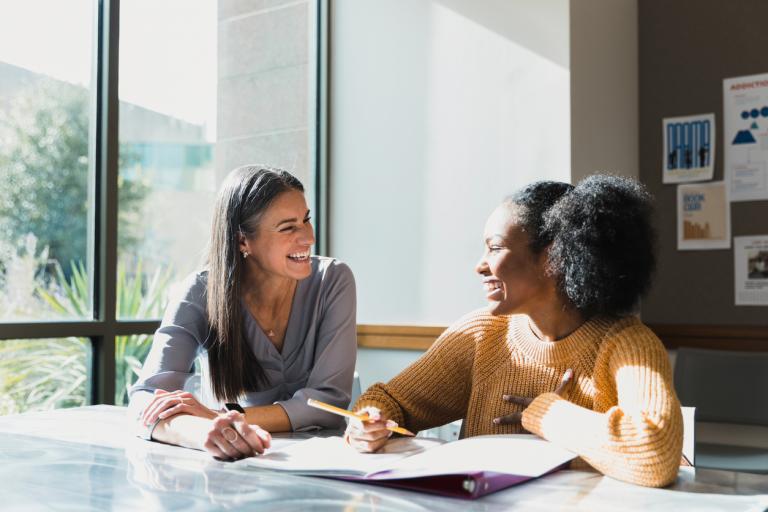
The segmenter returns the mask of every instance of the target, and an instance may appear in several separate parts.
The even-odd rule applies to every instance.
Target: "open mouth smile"
[[[502,281],[494,278],[486,278],[483,282],[484,287],[486,294],[487,299],[497,301],[504,299],[504,290]]]
[[[307,252],[300,252],[292,253],[287,256],[288,258],[289,259],[295,262],[301,263],[306,262],[309,260],[310,255],[309,251],[305,251]]]

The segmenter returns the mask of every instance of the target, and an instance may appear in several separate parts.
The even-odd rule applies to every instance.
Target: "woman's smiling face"
[[[308,277],[311,273],[310,247],[315,243],[314,233],[303,192],[292,190],[279,194],[260,219],[256,235],[251,239],[241,239],[240,250],[247,251],[260,272],[298,280]]]
[[[551,302],[555,288],[554,279],[546,273],[547,249],[536,255],[530,250],[529,239],[519,222],[519,206],[505,202],[495,209],[486,222],[484,233],[484,254],[475,269],[482,277],[491,313],[495,315],[528,314],[539,305]]]

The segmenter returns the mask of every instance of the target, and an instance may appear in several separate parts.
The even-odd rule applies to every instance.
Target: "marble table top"
[[[470,511],[501,510],[571,510],[608,511],[631,510],[768,511],[768,476],[691,468],[681,468],[677,482],[667,489],[649,489],[623,483],[593,472],[566,470],[472,501],[468,501],[356,483],[292,475],[217,461],[202,452],[141,440],[135,437],[125,408],[111,406],[93,406],[81,408],[0,417],[0,511],[64,510],[93,511],[118,510],[253,510],[350,511],[365,510],[406,512],[461,509]],[[282,445],[306,438],[307,434],[276,436],[275,445]]]

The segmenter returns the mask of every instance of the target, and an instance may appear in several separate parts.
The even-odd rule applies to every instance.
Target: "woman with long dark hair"
[[[498,206],[488,219],[483,237],[485,251],[475,270],[482,278],[489,307],[470,313],[447,329],[424,355],[387,384],[375,384],[361,396],[354,408],[367,411],[375,421],[351,421],[346,434],[347,442],[360,451],[376,451],[391,435],[386,422],[394,422],[416,432],[463,418],[462,436],[530,432],[567,448],[580,456],[579,462],[618,479],[646,486],[664,486],[676,479],[682,450],[682,418],[666,351],[657,337],[634,314],[641,295],[648,289],[655,264],[651,198],[639,183],[623,178],[596,174],[575,185],[543,181],[525,187]],[[500,453],[500,457],[516,457],[516,453]]]
[[[169,304],[137,383],[131,389],[131,407],[139,418],[144,438],[205,450],[222,459],[235,459],[262,452],[269,444],[269,432],[292,431],[343,427],[338,417],[306,406],[308,397],[346,408],[350,399],[356,354],[355,282],[349,267],[334,259],[309,255],[315,240],[302,184],[288,172],[262,166],[244,166],[233,171],[223,183],[215,207],[206,268],[184,280]],[[199,358],[202,373],[199,397],[183,389],[193,375],[195,358]]]

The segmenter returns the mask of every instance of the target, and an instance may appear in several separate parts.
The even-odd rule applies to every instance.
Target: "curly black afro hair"
[[[549,273],[556,278],[561,294],[587,318],[598,314],[619,316],[631,313],[649,287],[655,266],[655,249],[656,237],[652,222],[652,198],[642,185],[628,178],[600,174],[589,176],[575,186],[563,183],[547,181],[532,183],[506,200],[521,207],[519,211],[520,223],[530,239],[530,249],[536,254],[548,248]]]

